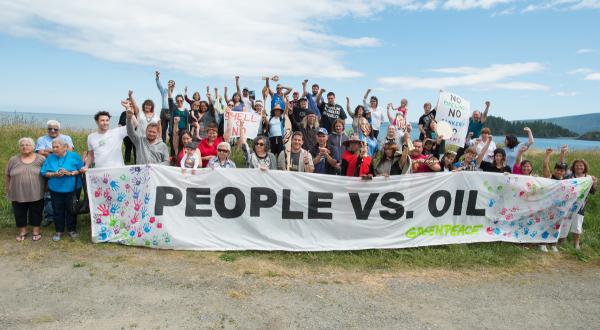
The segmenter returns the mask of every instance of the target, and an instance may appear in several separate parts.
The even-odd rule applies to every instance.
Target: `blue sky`
[[[353,106],[361,101],[365,90],[372,87],[382,103],[399,103],[401,98],[409,99],[409,119],[415,121],[422,112],[422,104],[427,101],[435,103],[440,88],[452,91],[471,101],[472,109],[480,109],[485,99],[492,102],[491,113],[510,119],[544,118],[566,115],[600,112],[595,98],[600,92],[600,1],[562,0],[558,1],[462,0],[438,1],[387,0],[377,1],[320,1],[309,6],[304,1],[268,2],[204,1],[193,4],[179,0],[170,1],[170,8],[160,1],[140,1],[125,4],[115,0],[106,0],[99,3],[65,1],[0,1],[0,45],[2,50],[0,90],[0,110],[91,114],[99,110],[120,111],[119,102],[131,88],[139,100],[149,98],[160,101],[153,77],[155,69],[160,69],[163,81],[174,79],[180,92],[185,85],[204,94],[206,85],[234,88],[234,76],[239,73],[243,85],[259,91],[261,87],[260,75],[279,74],[283,84],[299,89],[304,78],[336,93],[339,103],[345,106],[345,96],[350,96]]]

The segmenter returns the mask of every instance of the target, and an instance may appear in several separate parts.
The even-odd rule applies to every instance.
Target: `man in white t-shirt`
[[[98,128],[97,132],[88,135],[87,141],[88,155],[86,159],[86,168],[89,168],[93,163],[95,168],[103,168],[124,166],[122,151],[122,144],[123,140],[127,135],[127,130],[125,126],[109,129],[111,115],[105,111],[99,111],[94,117]]]
[[[254,105],[252,99],[250,98],[249,89],[245,86],[241,91],[239,81],[240,76],[235,76],[236,86],[237,92],[241,97],[242,102],[243,102],[245,107],[247,110],[245,111],[249,111],[253,110],[254,112]]]

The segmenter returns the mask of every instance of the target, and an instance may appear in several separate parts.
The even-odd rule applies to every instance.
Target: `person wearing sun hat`
[[[371,158],[368,154],[368,149],[366,141],[359,138],[358,134],[354,134],[347,140],[343,143],[347,150],[342,154],[341,171],[341,176],[368,177],[372,177],[374,172]]]

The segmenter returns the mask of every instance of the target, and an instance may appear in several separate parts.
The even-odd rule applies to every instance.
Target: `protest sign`
[[[233,111],[229,112],[224,112],[224,127],[228,127],[230,120],[232,126],[231,137],[240,137],[240,122],[243,121],[244,122],[243,127],[246,131],[246,138],[252,139],[256,137],[258,133],[259,124],[261,120],[261,116],[253,112],[243,112]]]
[[[279,171],[263,171],[252,169],[198,170],[195,175],[182,173],[180,169],[158,165],[149,165],[104,169],[90,169],[87,174],[92,226],[92,241],[109,242],[169,249],[206,250],[273,250],[306,251],[399,248],[433,245],[499,241],[530,243],[555,243],[562,227],[566,225],[583,204],[592,184],[591,177],[566,180],[551,180],[537,177],[475,172],[416,174],[408,176],[377,177],[367,181],[358,178]]]
[[[465,145],[466,137],[468,133],[468,129],[470,113],[470,102],[455,94],[450,92],[441,91],[438,100],[436,111],[436,122],[447,122],[452,128],[452,136],[450,137],[445,136],[446,143],[462,147]]]

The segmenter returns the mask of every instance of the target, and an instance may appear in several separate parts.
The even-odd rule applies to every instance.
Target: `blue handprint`
[[[148,215],[148,209],[144,206],[143,208],[142,206],[141,212],[141,216],[142,220],[146,218]]]
[[[144,197],[144,204],[148,204],[150,200],[150,194],[148,193],[146,193]]]
[[[145,223],[143,226],[143,228],[144,232],[149,233],[151,229],[151,227],[149,223]]]
[[[117,213],[120,207],[119,208],[119,204],[112,204],[110,209],[110,213],[113,214]]]
[[[117,181],[114,180],[110,182],[110,184],[111,190],[115,191],[119,189],[119,185]]]
[[[126,196],[127,195],[123,192],[120,192],[117,197],[117,201],[119,202],[123,202],[125,200]]]
[[[134,187],[132,191],[133,195],[133,199],[138,199],[139,197],[140,191],[138,187]]]

